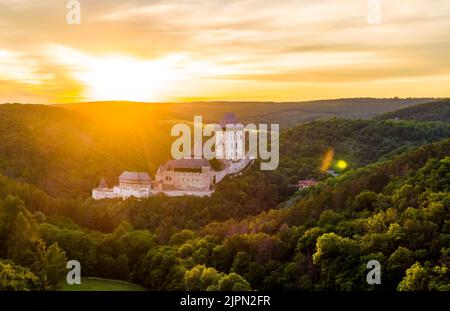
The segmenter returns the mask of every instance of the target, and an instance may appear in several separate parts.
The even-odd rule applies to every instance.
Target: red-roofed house
[[[318,183],[316,180],[310,179],[306,179],[308,180],[299,180],[298,183],[299,190],[301,190],[309,187],[314,186]]]

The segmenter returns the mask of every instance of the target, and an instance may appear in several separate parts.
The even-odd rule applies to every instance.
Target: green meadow
[[[80,285],[75,284],[73,285],[68,285],[65,281],[61,289],[63,291],[145,291],[145,288],[136,284],[118,280],[106,279],[91,277],[83,278]]]

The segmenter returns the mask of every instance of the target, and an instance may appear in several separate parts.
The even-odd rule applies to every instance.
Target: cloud
[[[333,83],[373,81],[381,80],[382,81],[387,81],[391,79],[416,78],[440,75],[450,75],[450,70],[447,68],[418,68],[394,66],[390,67],[381,67],[376,64],[371,66],[355,66],[351,68],[345,67],[329,67],[325,69],[310,69],[289,71],[285,71],[278,73],[256,74],[250,75],[226,76],[220,78],[227,79],[247,80],[258,81],[286,82],[309,83]]]
[[[52,79],[53,75],[49,73],[41,73],[39,67],[39,62],[36,60],[28,57],[23,53],[0,49],[0,79],[14,81],[27,84],[32,84],[36,85],[41,84],[46,80]]]

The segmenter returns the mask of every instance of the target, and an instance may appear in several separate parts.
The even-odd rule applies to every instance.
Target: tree
[[[172,235],[169,242],[170,245],[180,245],[194,238],[195,236],[194,232],[193,232],[190,230],[185,229]]]
[[[402,281],[398,284],[398,290],[403,291],[423,291],[428,289],[429,276],[425,268],[418,262],[417,262],[406,270],[406,274]]]
[[[58,244],[54,242],[48,249],[45,256],[43,267],[46,277],[51,289],[55,290],[59,288],[61,280],[63,280],[66,275],[66,268],[67,260],[65,252],[59,248]]]
[[[368,210],[371,211],[373,210],[378,199],[378,197],[377,193],[370,191],[364,191],[362,192],[356,196],[355,201],[355,209],[358,211]]]
[[[154,235],[147,230],[136,230],[127,233],[123,238],[122,236],[122,242],[124,246],[127,255],[129,259],[129,265],[131,269],[134,265],[138,263],[140,257],[147,253],[155,244],[155,239]]]
[[[413,263],[413,253],[408,249],[404,247],[400,246],[395,252],[390,255],[386,269],[389,275],[390,281],[394,286],[400,282],[405,272]]]
[[[435,290],[446,291],[450,290],[450,286],[448,281],[450,277],[450,272],[448,266],[444,265],[431,267],[430,262],[426,262],[425,265],[422,265],[418,262],[417,262],[407,270],[405,276],[398,286],[398,290],[403,291],[416,291]]]
[[[246,280],[241,276],[234,272],[229,274],[222,277],[219,282],[219,290],[224,291],[250,291],[251,287],[248,281]]]
[[[334,233],[327,233],[318,238],[316,247],[316,251],[313,256],[313,261],[315,265],[319,266],[321,273],[321,286],[325,289],[350,290],[356,288],[358,275],[356,274],[354,269],[360,266],[360,259],[359,261],[360,252],[356,242],[348,238],[344,238],[339,236]]]
[[[208,267],[204,265],[198,265],[193,268],[185,272],[184,281],[185,290],[193,291],[218,290],[218,286],[220,278],[223,274],[219,273],[216,269]]]
[[[22,267],[17,265],[10,261],[0,261],[0,291],[20,291],[43,290],[44,286],[40,279],[27,268]]]
[[[177,257],[174,249],[167,246],[160,247],[156,247],[150,250],[145,257],[143,257],[136,268],[133,273],[133,279],[150,289],[155,290],[181,290],[184,288],[183,281],[185,273],[185,269],[181,264],[181,260]]]
[[[37,224],[29,212],[25,211],[26,212],[19,212],[14,223],[13,231],[8,242],[8,257],[16,263],[30,268],[35,273],[40,273],[45,254],[45,243],[40,238],[38,231]]]
[[[230,291],[244,291],[251,290],[251,287],[248,281],[238,274],[233,272],[229,274],[219,273],[216,269],[208,267],[204,265],[198,265],[193,268],[185,272],[184,281],[185,289],[189,291],[215,290]]]
[[[6,257],[7,244],[8,238],[11,233],[13,226],[15,220],[19,211],[23,209],[23,201],[16,197],[8,194],[4,201],[0,199],[0,257]]]

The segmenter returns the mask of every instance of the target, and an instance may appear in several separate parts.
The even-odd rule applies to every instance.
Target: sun
[[[52,63],[61,66],[61,75],[69,77],[71,81],[77,88],[77,98],[86,101],[99,101],[120,100],[150,102],[161,102],[191,99],[198,100],[192,95],[203,92],[201,98],[216,98],[210,94],[229,92],[224,88],[223,83],[216,84],[220,77],[227,76],[237,76],[246,72],[244,68],[235,68],[222,61],[217,61],[209,59],[198,59],[187,53],[180,52],[176,53],[163,54],[149,58],[144,55],[120,54],[92,54],[62,45],[52,44],[45,49],[45,53],[51,59]]]
[[[83,65],[84,69],[80,70],[76,73],[76,77],[85,87],[85,97],[91,100],[119,100],[142,101],[156,101],[161,99],[162,90],[166,89],[171,83],[175,83],[177,79],[177,75],[170,62],[165,60],[145,61],[129,57],[119,56],[111,56],[102,58],[93,58]]]
[[[234,92],[235,88],[229,92],[228,87],[224,87],[223,83],[216,84],[220,77],[241,75],[246,72],[245,68],[234,68],[223,61],[210,59],[199,59],[188,53],[172,53],[159,55],[148,58],[144,55],[120,54],[92,54],[65,46],[52,44],[46,48],[45,53],[51,59],[52,63],[61,66],[61,76],[68,77],[77,88],[77,99],[85,101],[106,101],[113,100],[120,101],[163,102],[189,99],[198,100],[193,94],[202,93],[201,99],[210,98],[218,98],[213,94]]]
[[[71,48],[59,45],[50,45],[46,51],[55,63],[63,65],[66,72],[80,87],[83,91],[80,97],[90,101],[124,100],[135,101],[160,101],[168,94],[172,94],[175,85],[182,83],[181,79],[185,80],[189,76],[184,68],[188,59],[185,54],[168,54],[157,58],[145,59],[133,55],[117,54],[107,54],[93,55]]]

